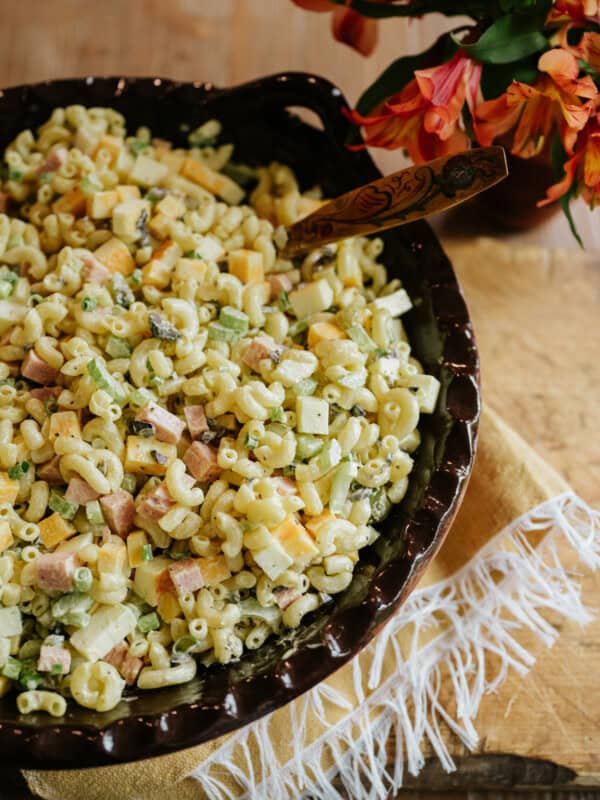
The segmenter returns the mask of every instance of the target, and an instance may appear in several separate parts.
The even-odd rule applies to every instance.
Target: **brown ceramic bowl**
[[[0,700],[0,757],[2,765],[50,768],[82,767],[135,760],[195,745],[246,724],[278,708],[327,677],[365,647],[389,616],[395,613],[442,542],[460,502],[473,462],[479,410],[479,378],[478,357],[468,313],[451,266],[427,223],[417,223],[385,234],[385,260],[391,275],[401,277],[415,305],[404,319],[414,351],[426,370],[438,376],[442,384],[437,410],[422,420],[422,439],[406,498],[381,526],[382,536],[374,546],[363,552],[351,586],[330,604],[314,613],[299,629],[271,642],[233,664],[205,669],[188,685],[146,693],[134,692],[107,715],[90,712],[71,703],[66,717],[59,722],[44,715],[19,716],[13,695]],[[112,106],[124,113],[131,128],[145,124],[158,136],[185,144],[185,128],[215,117],[223,121],[225,141],[234,141],[236,160],[260,165],[275,159],[292,166],[306,187],[319,183],[328,197],[339,194],[380,175],[368,155],[344,148],[349,126],[341,112],[346,103],[339,90],[323,79],[305,74],[282,74],[223,91],[207,84],[151,79],[101,78],[62,80],[7,89],[0,94],[0,126],[2,147],[22,129],[39,125],[54,107],[77,103],[89,106]],[[310,127],[289,111],[290,107],[307,107],[321,119],[322,129]]]

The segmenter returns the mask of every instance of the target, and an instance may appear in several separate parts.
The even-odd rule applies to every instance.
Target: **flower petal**
[[[376,20],[365,18],[354,10],[337,7],[332,18],[332,29],[334,37],[339,41],[350,46],[365,56],[370,55],[374,49],[377,42],[377,24]]]

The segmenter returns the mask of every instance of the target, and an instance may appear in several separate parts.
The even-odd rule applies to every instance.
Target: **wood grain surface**
[[[155,75],[227,85],[281,70],[306,70],[324,75],[339,84],[351,102],[397,54],[422,50],[448,24],[441,16],[413,22],[398,20],[381,25],[380,43],[374,56],[367,60],[331,40],[327,14],[307,14],[283,0],[106,0],[90,3],[77,0],[0,0],[0,84],[5,86],[51,78],[88,75]],[[575,214],[589,253],[581,256],[561,215],[527,234],[496,236],[482,244],[481,275],[474,281],[466,259],[471,237],[482,233],[482,226],[468,214],[446,216],[434,223],[455,263],[472,310],[482,356],[485,396],[524,437],[563,474],[587,501],[600,506],[600,258],[592,253],[600,247],[599,216],[579,204]],[[600,692],[597,681],[600,658],[600,618],[584,630],[564,624],[558,644],[550,652],[537,647],[538,661],[526,680],[510,674],[497,695],[485,698],[477,724],[483,736],[477,756],[470,756],[455,744],[451,745],[460,769],[449,777],[440,771],[434,759],[403,796],[438,796],[440,790],[554,786],[600,787]],[[584,578],[585,598],[600,607],[600,576]],[[405,163],[399,153],[376,155],[384,171],[398,170]],[[15,782],[13,788],[4,781],[0,797],[25,798],[24,790]],[[553,254],[539,248],[560,248]],[[505,269],[490,268],[499,261]]]

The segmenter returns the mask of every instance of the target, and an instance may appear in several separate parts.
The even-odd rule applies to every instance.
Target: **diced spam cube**
[[[87,215],[94,219],[107,219],[111,217],[114,208],[120,201],[117,191],[111,190],[96,192],[89,196],[87,200]]]
[[[85,628],[79,628],[70,638],[70,644],[90,661],[97,661],[104,656],[116,645],[135,630],[137,622],[134,612],[127,606],[120,604],[108,606],[102,606],[91,615],[90,621]]]
[[[39,522],[40,539],[42,543],[46,548],[51,549],[55,547],[58,543],[74,535],[76,530],[72,523],[65,519],[55,511],[51,516],[44,519]]]
[[[73,411],[65,411],[61,412],[57,412],[51,415],[48,434],[48,438],[51,440],[59,436],[64,436],[81,438],[81,430],[78,415]]]
[[[310,325],[308,331],[308,344],[309,348],[314,348],[320,341],[327,340],[345,338],[345,333],[335,324],[327,322],[317,322]]]
[[[146,438],[135,436],[127,437],[124,467],[126,472],[137,472],[149,475],[165,475],[168,466],[177,458],[177,449],[176,445],[160,441],[154,438]]]
[[[144,155],[139,155],[136,160],[129,176],[130,180],[134,183],[148,187],[157,185],[167,176],[169,169],[165,164]]]
[[[14,504],[16,500],[19,490],[19,482],[8,477],[8,473],[3,470],[0,474],[0,503],[5,503]]]
[[[156,212],[172,219],[176,219],[182,216],[186,210],[185,202],[181,199],[171,194],[168,194],[156,204]]]
[[[144,545],[149,544],[146,532],[142,530],[137,530],[131,532],[128,536],[126,542],[127,552],[129,567],[133,569],[146,562],[143,556],[143,549]]]
[[[305,528],[293,515],[289,515],[277,527],[272,533],[282,546],[285,551],[293,560],[296,566],[303,569],[314,559],[319,556],[320,552],[313,540]]]
[[[118,272],[125,276],[131,275],[136,266],[135,262],[126,244],[115,236],[104,243],[94,251],[94,256],[112,273]]]
[[[277,539],[273,538],[269,545],[259,550],[252,551],[252,555],[256,563],[265,573],[271,580],[277,579],[285,569],[292,565],[293,560],[286,552],[281,544]]]
[[[412,304],[408,295],[404,289],[400,289],[385,296],[376,298],[370,305],[379,310],[388,310],[392,317],[400,316],[412,308]]]
[[[0,553],[7,549],[12,544],[14,540],[9,523],[5,519],[0,522]]]
[[[136,568],[133,587],[135,592],[146,602],[151,606],[156,607],[158,603],[159,597],[165,590],[173,589],[168,570],[174,561],[170,559],[160,556],[141,564]]]
[[[326,310],[332,305],[334,297],[333,289],[325,279],[321,279],[307,284],[289,294],[289,300],[293,311],[297,318],[302,319],[309,316]]]
[[[223,555],[212,557],[202,557],[196,560],[200,569],[205,586],[215,585],[231,578],[231,573],[227,565],[227,561]]]
[[[87,201],[87,196],[83,191],[78,184],[52,204],[52,211],[57,214],[61,213],[70,214],[76,217],[84,215],[86,211]]]
[[[151,208],[149,202],[141,199],[132,199],[118,204],[114,207],[112,215],[112,230],[115,235],[128,241],[134,241],[140,237],[141,232],[137,226],[141,216]]]
[[[329,429],[329,406],[326,400],[318,398],[301,396],[296,399],[296,412],[297,418],[296,425],[298,433],[305,433],[322,435],[328,433]]]
[[[264,282],[264,272],[263,257],[262,253],[245,249],[238,249],[230,252],[228,259],[228,272],[236,277],[245,284],[260,283]]]
[[[238,184],[226,176],[213,170],[195,158],[187,157],[184,161],[180,171],[182,176],[199,185],[233,205],[239,204],[242,200],[244,196],[244,192]]]

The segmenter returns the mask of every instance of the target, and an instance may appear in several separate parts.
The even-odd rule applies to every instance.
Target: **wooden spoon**
[[[508,175],[505,150],[499,146],[473,149],[456,155],[442,157],[423,164],[410,167],[369,183],[326,203],[316,211],[287,228],[287,241],[280,251],[281,257],[288,258],[344,238],[375,233],[413,221],[450,208],[471,198],[502,180]]]

